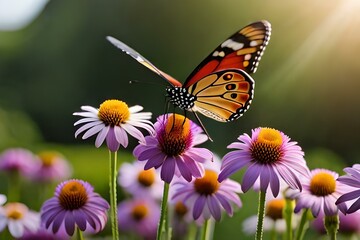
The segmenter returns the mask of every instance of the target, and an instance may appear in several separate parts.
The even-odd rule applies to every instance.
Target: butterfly
[[[196,67],[183,84],[168,74],[155,67],[152,63],[136,51],[122,42],[110,36],[106,37],[112,44],[167,81],[171,85],[166,90],[170,102],[184,110],[193,112],[200,124],[203,125],[195,112],[199,112],[208,117],[221,122],[227,122],[235,120],[242,116],[248,109],[254,96],[254,92],[255,82],[249,74],[255,73],[259,62],[270,39],[271,31],[271,24],[267,21],[263,20],[249,24],[232,35],[224,41],[207,57]],[[202,127],[206,134],[206,129]]]

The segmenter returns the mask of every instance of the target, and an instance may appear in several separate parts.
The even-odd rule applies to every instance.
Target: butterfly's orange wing
[[[269,41],[271,32],[271,26],[269,22],[265,21],[257,21],[243,28],[228,38],[221,44],[202,62],[199,65],[189,76],[183,85],[183,87],[187,88],[204,78],[206,76],[214,72],[229,69],[240,69],[250,74],[256,71],[259,61]]]
[[[196,97],[194,111],[198,111],[208,117],[216,120],[222,122],[232,121],[240,117],[249,107],[254,95],[254,80],[245,71],[238,69],[229,69],[217,72],[216,72],[206,76],[188,88],[189,93]]]

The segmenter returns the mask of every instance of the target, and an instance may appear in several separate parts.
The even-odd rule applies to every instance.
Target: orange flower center
[[[166,155],[171,156],[178,156],[182,154],[185,150],[187,146],[190,133],[190,121],[182,115],[173,114],[168,117],[163,136],[159,136],[162,138],[159,142],[162,150]]]
[[[311,193],[317,196],[325,196],[334,193],[336,189],[336,181],[334,177],[330,173],[324,172],[320,172],[315,175],[312,178],[310,182],[310,189]]]
[[[85,205],[87,201],[88,197],[85,187],[79,182],[75,180],[70,180],[72,181],[69,181],[63,186],[59,195],[59,201],[62,207],[67,210],[71,210],[78,209]]]
[[[283,217],[283,210],[285,206],[285,199],[274,199],[269,201],[268,200],[266,207],[266,216],[267,216],[274,220],[282,219]]]
[[[42,152],[39,154],[38,155],[41,161],[42,161],[42,165],[45,167],[49,167],[53,166],[56,161],[57,157],[59,157],[59,154],[55,152],[52,152],[48,151],[46,152]]]
[[[252,144],[251,150],[252,158],[257,162],[263,164],[269,164],[277,162],[281,157],[282,153],[280,149],[280,148],[282,144],[282,138],[281,133],[277,130],[270,128],[262,128],[259,133],[257,140]]]
[[[177,216],[182,217],[188,212],[188,208],[180,201],[178,201],[175,205],[175,209],[174,209]]]
[[[120,124],[124,123],[128,120],[130,116],[130,112],[128,106],[125,102],[118,100],[106,100],[101,104],[99,109],[98,114],[99,119],[105,123],[105,125],[116,126],[120,126]]]
[[[197,178],[194,182],[195,191],[202,195],[210,195],[217,192],[218,189],[220,184],[219,183],[217,180],[218,176],[219,175],[215,172],[211,170],[205,170],[205,173],[203,177],[201,178]]]
[[[141,185],[145,187],[149,187],[154,183],[155,179],[155,171],[154,169],[150,169],[148,170],[142,170],[138,175],[138,181]]]
[[[11,203],[7,203],[4,207],[5,213],[7,217],[8,218],[14,220],[19,220],[23,218],[24,216],[28,211],[28,209],[24,204],[15,202],[9,202]]]
[[[134,220],[139,221],[140,221],[145,218],[148,214],[148,208],[145,204],[141,203],[136,205],[132,208],[131,214]]]

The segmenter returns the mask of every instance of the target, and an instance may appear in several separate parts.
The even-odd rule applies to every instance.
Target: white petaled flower
[[[100,147],[105,140],[110,151],[114,152],[118,150],[121,145],[126,148],[128,144],[128,134],[129,134],[143,143],[145,139],[142,133],[138,128],[143,128],[151,134],[154,133],[153,125],[149,120],[152,114],[149,112],[141,112],[144,108],[138,105],[130,107],[124,102],[119,100],[106,100],[100,105],[99,109],[89,106],[82,106],[81,108],[84,112],[75,112],[73,115],[84,117],[76,122],[75,122],[74,126],[81,124],[85,124],[74,133],[76,138],[80,133],[84,133],[81,139],[86,139],[96,134],[95,146]]]
[[[25,231],[29,231],[34,232],[38,230],[40,226],[40,215],[37,213],[28,209],[24,204],[16,202],[10,202],[0,208],[0,233],[7,226],[10,233],[14,238],[22,237]]]

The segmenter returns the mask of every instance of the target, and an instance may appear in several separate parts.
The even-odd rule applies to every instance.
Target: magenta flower
[[[136,161],[132,163],[123,163],[120,168],[119,173],[118,182],[121,187],[126,191],[134,196],[139,198],[144,197],[146,198],[151,197],[157,199],[161,199],[163,192],[163,187],[164,183],[161,181],[159,172],[152,168],[153,169],[144,170],[145,162]]]
[[[1,154],[0,159],[0,170],[5,172],[12,173],[18,173],[24,176],[28,176],[31,175],[34,169],[34,164],[38,160],[34,154],[28,150],[21,148],[11,148],[13,149],[8,149]]]
[[[260,190],[265,192],[269,185],[275,198],[278,194],[280,189],[280,181],[281,177],[292,189],[302,189],[298,174],[307,176],[309,172],[305,161],[303,152],[296,142],[291,142],[289,137],[277,130],[269,128],[257,128],[252,131],[252,136],[244,134],[237,139],[241,142],[234,142],[227,147],[238,149],[227,154],[223,157],[221,172],[218,179],[221,182],[234,173],[244,167],[248,167],[243,178],[242,185],[243,192],[247,192],[255,183],[260,178]]]
[[[85,132],[82,137],[82,139],[86,139],[96,134],[95,146],[100,147],[105,140],[110,151],[115,152],[119,149],[120,145],[126,148],[128,144],[128,138],[127,133],[134,137],[140,141],[144,141],[144,137],[140,130],[137,129],[137,127],[143,128],[152,134],[153,132],[152,124],[149,120],[151,117],[151,113],[147,112],[139,112],[144,108],[137,105],[129,108],[126,103],[118,100],[107,100],[101,104],[99,109],[89,106],[82,106],[81,109],[85,112],[76,112],[72,114],[83,117],[85,118],[77,121],[74,125],[85,124],[76,131],[75,136],[76,137],[81,133]]]
[[[239,183],[229,179],[224,179],[221,183],[217,181],[219,169],[220,169],[220,162],[217,167],[216,159],[212,164],[215,166],[207,167],[211,164],[205,164],[205,173],[203,177],[194,179],[189,183],[181,179],[179,179],[173,183],[172,201],[182,201],[185,205],[192,213],[193,219],[200,223],[212,217],[218,221],[220,220],[222,211],[226,211],[229,216],[233,216],[233,204],[240,208],[242,204],[238,195],[241,191],[241,187]]]
[[[350,201],[352,203],[349,209],[347,209],[347,205],[345,208],[340,208],[340,210],[344,213],[352,213],[360,209],[360,164],[354,164],[351,168],[349,167],[344,169],[344,171],[348,174],[344,176],[341,176],[336,180],[344,184],[354,188],[353,190],[347,193],[344,193],[336,202],[337,205]],[[354,199],[358,199],[354,202],[352,202]]]
[[[212,153],[208,150],[204,148],[196,148],[195,146],[204,142],[209,138],[206,135],[202,133],[202,129],[190,120],[178,114],[172,114],[170,115],[163,115],[159,117],[154,125],[156,134],[153,136],[149,136],[145,137],[145,142],[140,144],[134,149],[133,154],[141,161],[146,161],[144,169],[161,168],[161,179],[168,183],[172,181],[174,174],[181,176],[190,182],[193,176],[197,178],[202,176],[204,172],[202,164],[206,159],[212,159]]]
[[[13,237],[18,238],[23,236],[25,231],[29,231],[34,232],[38,230],[40,226],[40,218],[39,214],[31,210],[25,205],[21,203],[17,202],[10,202],[0,208],[0,232],[2,232],[6,226],[7,226],[10,233]]]
[[[35,164],[34,170],[31,175],[31,178],[37,181],[45,182],[60,181],[70,177],[72,170],[67,160],[59,153],[52,151],[45,151],[38,154],[39,161]]]
[[[155,239],[156,237],[157,226],[160,218],[160,209],[159,205],[150,198],[144,198],[140,199],[136,199],[128,200],[121,202],[118,206],[118,213],[119,229],[125,232],[132,232],[138,234],[145,239]]]
[[[77,227],[82,231],[87,231],[92,233],[96,233],[100,231],[104,228],[107,221],[107,217],[106,212],[109,208],[109,204],[98,194],[93,192],[93,187],[88,183],[81,180],[74,180],[76,179],[63,182],[58,185],[55,192],[54,197],[46,201],[41,208],[41,220],[46,229],[50,230],[54,233],[62,232],[66,232],[68,236],[74,235],[75,227]]]
[[[315,169],[311,171],[309,176],[302,178],[302,183],[303,187],[302,192],[295,192],[288,194],[288,197],[292,198],[297,200],[296,206],[294,210],[297,214],[301,209],[306,208],[311,209],[313,216],[316,217],[321,213],[327,216],[333,216],[338,214],[338,209],[343,208],[345,204],[343,203],[338,206],[335,203],[339,196],[349,191],[349,187],[341,183],[336,181],[338,174],[332,171],[325,169]]]

